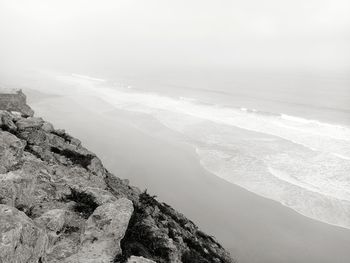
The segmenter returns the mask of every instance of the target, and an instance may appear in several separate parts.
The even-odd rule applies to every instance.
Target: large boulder
[[[10,207],[6,205],[0,205],[0,262],[9,263],[35,263],[43,261],[44,256],[47,243],[47,237],[44,231],[36,226],[30,218],[29,218],[22,212],[13,207]]]
[[[17,128],[20,130],[22,130],[30,128],[35,128],[37,129],[41,127],[44,123],[43,119],[42,118],[30,117],[28,118],[23,118],[17,121],[16,124]]]
[[[112,262],[115,256],[121,253],[120,242],[124,236],[129,223],[129,221],[133,212],[133,205],[131,201],[125,198],[121,198],[114,202],[105,204],[97,207],[93,214],[88,219],[85,226],[85,230],[81,238],[81,246],[79,252],[68,258],[65,262],[88,263],[108,263]]]

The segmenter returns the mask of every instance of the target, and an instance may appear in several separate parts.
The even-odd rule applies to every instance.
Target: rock
[[[46,262],[51,263],[58,263],[62,262],[67,258],[73,254],[77,252],[78,246],[78,244],[72,240],[68,239],[63,239],[47,250],[46,261]],[[66,261],[68,263],[73,261]]]
[[[33,176],[25,173],[21,170],[17,170],[19,171],[9,172],[5,174],[0,174],[0,193],[1,203],[16,207],[25,212],[29,212],[29,210],[32,206],[33,202],[33,194],[35,187],[35,182]]]
[[[64,136],[66,134],[64,129],[57,129],[56,128],[55,133],[60,136]]]
[[[87,188],[92,187],[90,188],[106,189],[106,184],[103,178],[95,175],[89,172],[85,169],[81,167],[77,166],[73,166],[55,165],[54,168],[54,173],[55,173],[54,177],[63,182],[64,181],[65,183],[73,188],[82,189],[78,191],[83,191]]]
[[[23,153],[26,143],[21,140],[12,134],[8,132],[5,132],[0,130],[0,173],[5,173],[10,169],[15,166],[19,163],[23,155]]]
[[[94,200],[98,205],[102,205],[109,202],[114,202],[118,199],[112,195],[109,191],[98,188],[88,187],[84,189],[84,191],[85,193],[91,195],[94,199]]]
[[[34,113],[34,111],[27,105],[23,105],[19,112],[20,112],[24,115],[22,116],[29,117],[33,117]]]
[[[137,187],[130,186],[126,184],[123,180],[110,173],[107,173],[107,176],[105,180],[112,193],[117,196],[121,197],[125,197],[131,200],[135,203],[137,203],[139,199],[139,194],[140,196],[141,192]]]
[[[47,237],[44,231],[37,227],[26,215],[15,208],[4,205],[0,205],[0,262],[9,263],[36,263],[42,261],[44,256],[47,242]]]
[[[46,132],[50,133],[54,131],[54,128],[52,124],[48,122],[44,122],[42,126],[42,129]]]
[[[105,168],[104,170],[102,163],[97,157],[93,157],[90,161],[90,163],[87,167],[90,171],[99,176],[104,176],[105,172]]]
[[[42,126],[44,122],[42,118],[30,117],[29,118],[25,118],[21,119],[20,120],[16,122],[16,125],[19,130],[24,130],[30,128],[36,128],[36,129],[41,127]]]
[[[58,232],[63,228],[66,218],[66,211],[62,209],[54,209],[48,211],[38,218],[35,219],[35,222],[44,227],[50,231]]]
[[[172,263],[191,262],[212,262],[231,263],[233,262],[228,253],[211,237],[198,230],[194,223],[189,220],[184,216],[166,204],[158,202],[156,199],[143,191],[139,198],[139,202],[135,202],[135,209],[133,218],[130,222],[124,238],[121,243],[124,257],[129,257],[136,254],[153,260],[157,262],[168,262]]]
[[[34,114],[33,110],[26,104],[26,97],[22,91],[23,90],[12,90],[8,89],[0,88],[0,110],[13,111],[17,112],[21,112],[22,115],[26,117],[29,116],[33,116]]]
[[[141,257],[132,256],[128,259],[127,263],[155,263],[155,261]]]
[[[124,198],[122,198],[112,203],[107,203],[98,207],[86,222],[85,231],[82,236],[81,241],[81,247],[78,253],[67,259],[65,262],[91,262],[108,263],[112,262],[115,256],[121,253],[120,242],[123,237],[128,226],[129,221],[133,212],[133,206],[131,201]]]
[[[17,128],[13,121],[13,117],[8,112],[0,110],[0,128],[7,131],[15,131]]]
[[[77,139],[72,137],[70,140],[70,142],[71,144],[79,147],[80,145],[81,147],[81,141]]]

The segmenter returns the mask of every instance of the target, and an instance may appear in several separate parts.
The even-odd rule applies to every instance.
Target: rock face
[[[14,111],[19,112],[26,116],[33,116],[34,112],[33,111],[26,103],[26,97],[22,90],[12,90],[1,88],[0,89],[0,109],[10,111]]]
[[[0,256],[1,262],[14,262],[19,263],[36,262],[40,262],[45,253],[48,238],[45,231],[36,226],[34,222],[24,213],[16,209],[16,208],[5,205],[0,205]]]
[[[158,202],[155,198],[110,173],[104,168],[99,158],[93,153],[83,147],[79,141],[61,130],[57,130],[49,123],[23,112],[19,114],[10,112],[9,105],[0,102],[0,262],[5,263],[39,262],[43,263],[66,262],[94,262],[98,263],[121,262],[181,262],[185,263],[208,262],[233,262],[229,255],[214,238],[202,232],[189,220],[166,204]]]

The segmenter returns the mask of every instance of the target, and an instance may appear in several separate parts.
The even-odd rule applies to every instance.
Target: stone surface
[[[0,262],[9,263],[34,263],[42,261],[45,254],[47,241],[47,237],[44,231],[36,226],[31,219],[27,217],[24,213],[19,211],[15,208],[4,205],[0,205]]]
[[[132,256],[128,259],[127,263],[155,263],[155,261],[147,259],[143,257],[140,257]]]
[[[12,134],[8,132],[0,130],[0,173],[4,173],[6,172],[13,167],[14,167],[19,163],[23,153],[26,143],[21,140]]]
[[[26,97],[22,91],[20,90],[12,90],[0,88],[0,110],[13,111],[20,112],[25,116],[33,116],[34,114],[33,110],[26,104]]]
[[[44,122],[42,125],[42,129],[46,132],[50,133],[54,131],[54,128],[52,124],[47,122]]]
[[[32,117],[28,117],[30,118],[21,119],[16,122],[16,125],[19,130],[22,130],[30,128],[39,128],[43,125],[44,121],[40,118]]]
[[[66,218],[66,211],[62,209],[54,209],[46,212],[38,218],[34,220],[37,224],[50,231],[59,232],[63,228]]]
[[[133,205],[131,201],[124,198],[122,198],[112,203],[107,203],[98,207],[86,222],[85,230],[81,238],[81,245],[78,253],[67,259],[66,262],[94,262],[107,263],[112,262],[115,256],[121,253],[120,242],[124,235],[128,225],[131,216],[133,212]]]
[[[33,176],[25,173],[21,170],[17,170],[17,171],[5,173],[6,174],[0,174],[0,195],[1,203],[16,207],[25,211],[27,211],[32,206],[33,202],[33,194],[35,187],[35,182]]]
[[[0,127],[5,128],[5,130],[11,131],[15,131],[17,128],[13,121],[13,117],[7,112],[2,110],[0,110]]]

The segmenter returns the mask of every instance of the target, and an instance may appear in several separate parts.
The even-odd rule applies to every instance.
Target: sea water
[[[306,88],[302,84],[289,89],[268,86],[268,80],[263,91],[251,89],[235,91],[233,86],[231,91],[229,87],[208,89],[155,85],[144,86],[140,83],[118,83],[74,74],[57,77],[61,81],[79,87],[84,91],[88,90],[116,108],[122,110],[137,112],[153,116],[166,127],[180,134],[182,139],[193,146],[203,167],[217,176],[257,194],[274,200],[304,215],[327,223],[350,228],[350,88],[348,79],[331,81],[327,78],[326,84],[316,85],[310,81],[305,81],[313,87]],[[246,88],[250,81],[245,81]],[[253,84],[258,85],[256,79]]]

